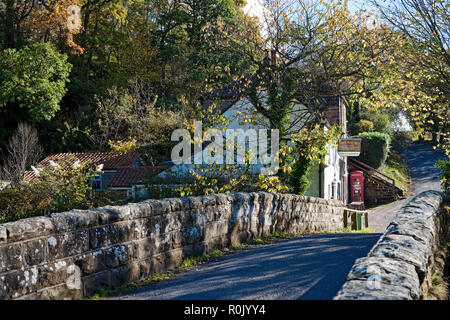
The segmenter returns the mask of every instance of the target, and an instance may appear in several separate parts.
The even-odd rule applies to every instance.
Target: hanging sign
[[[356,157],[360,155],[361,149],[361,138],[344,138],[339,141],[338,150],[338,152],[339,156]]]

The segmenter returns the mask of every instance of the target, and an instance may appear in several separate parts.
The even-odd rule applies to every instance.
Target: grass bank
[[[381,172],[394,179],[396,185],[404,191],[404,195],[408,195],[411,190],[411,175],[410,170],[407,164],[405,159],[397,152],[395,150],[391,150],[388,155],[387,159],[380,169]]]

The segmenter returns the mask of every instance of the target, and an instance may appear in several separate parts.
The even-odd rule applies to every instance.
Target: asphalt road
[[[380,234],[320,234],[284,240],[243,250],[220,258],[216,261],[205,264],[177,275],[170,279],[157,283],[148,285],[134,291],[109,299],[146,300],[244,300],[251,299],[278,300],[331,300],[343,284],[348,273],[357,258],[365,256],[379,238]]]
[[[414,195],[427,190],[441,190],[440,181],[439,179],[440,171],[435,165],[438,160],[444,160],[448,159],[443,152],[434,150],[431,145],[424,143],[414,143],[407,147],[398,151],[406,160],[411,170],[412,184],[412,189],[407,198],[369,210],[369,226],[373,228],[375,232],[383,233],[386,228],[394,216]]]
[[[411,170],[412,180],[413,183],[412,188],[412,196],[426,190],[441,190],[440,182],[439,179],[440,171],[434,164],[439,160],[448,160],[448,158],[444,152],[434,150],[429,144],[419,143],[415,143],[410,146],[400,151],[401,155],[405,158]]]

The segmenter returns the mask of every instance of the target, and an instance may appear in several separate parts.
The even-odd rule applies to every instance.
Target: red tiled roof
[[[24,180],[32,182],[34,179],[35,181],[36,176],[33,171],[25,171],[24,174]]]
[[[54,154],[50,155],[40,162],[37,166],[46,167],[50,167],[50,160],[58,163],[62,160],[66,159],[67,160],[73,158],[78,159],[82,163],[91,163],[95,165],[103,164],[103,170],[116,170],[120,167],[129,166],[133,165],[140,156],[139,152],[132,151],[130,152],[113,153],[111,152],[85,153],[64,153]],[[24,176],[24,180],[29,181],[33,181],[36,177],[33,171],[25,171]]]
[[[144,183],[151,177],[165,170],[168,166],[129,166],[118,168],[112,180],[109,185],[109,187],[129,187],[133,185]]]
[[[38,164],[41,166],[48,167],[50,160],[57,162],[66,159],[74,158],[78,159],[82,163],[91,163],[97,165],[103,164],[103,170],[116,170],[118,167],[129,166],[133,165],[135,161],[139,158],[140,154],[139,152],[133,151],[129,152],[114,153],[110,152],[86,153],[66,153],[54,154],[47,157]]]

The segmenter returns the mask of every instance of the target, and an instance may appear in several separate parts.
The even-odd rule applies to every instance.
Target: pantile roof
[[[50,161],[53,161],[57,163],[62,160],[66,160],[74,158],[78,160],[82,163],[91,163],[97,165],[103,164],[103,170],[115,170],[119,167],[130,166],[136,163],[140,156],[140,153],[135,151],[131,151],[129,152],[122,152],[118,153],[114,152],[81,153],[65,153],[53,154],[47,157],[39,163],[40,166],[49,167],[50,165]]]
[[[112,180],[109,185],[109,187],[129,187],[133,185],[141,184],[146,183],[148,179],[157,174],[163,171],[169,167],[165,166],[128,166],[118,168]]]

